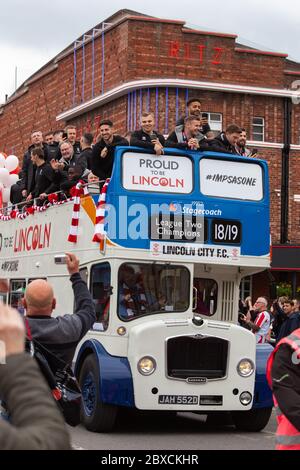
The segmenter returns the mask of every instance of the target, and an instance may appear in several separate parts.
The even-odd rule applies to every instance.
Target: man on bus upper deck
[[[181,149],[197,150],[196,151],[204,149],[208,147],[207,141],[204,135],[200,132],[201,122],[200,118],[196,116],[188,116],[184,122],[184,126],[177,126],[174,131],[168,137],[166,143],[166,147],[173,147]]]
[[[133,132],[130,139],[130,145],[135,146],[154,151],[158,157],[163,154],[163,148],[165,145],[165,141],[164,136],[160,134],[154,129],[155,125],[155,121],[153,113],[147,112],[143,112],[141,118],[141,129]]]
[[[74,294],[75,306],[75,313],[56,317],[52,317],[52,313],[56,305],[56,301],[52,287],[47,281],[40,279],[32,281],[27,287],[23,301],[31,332],[33,339],[35,339],[57,356],[67,363],[71,363],[77,346],[80,341],[92,326],[96,320],[96,316],[94,304],[86,283],[81,277],[79,273],[79,261],[75,255],[70,253],[66,253],[66,262]]]

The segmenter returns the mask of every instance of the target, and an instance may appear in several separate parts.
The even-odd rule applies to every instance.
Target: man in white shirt
[[[267,336],[270,326],[270,315],[267,311],[268,302],[265,297],[259,297],[256,301],[254,305],[254,309],[257,314],[254,322],[247,316],[244,315],[241,319],[247,324],[251,327],[252,332],[256,335],[256,344],[262,344],[267,342]]]

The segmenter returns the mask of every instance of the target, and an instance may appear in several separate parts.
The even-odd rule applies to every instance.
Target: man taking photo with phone
[[[130,141],[130,145],[140,147],[145,149],[152,150],[159,156],[163,154],[163,148],[165,145],[165,140],[163,136],[154,130],[155,122],[153,113],[144,112],[146,113],[142,113],[141,122],[141,129],[132,133]]]
[[[79,271],[79,261],[75,255],[70,253],[66,253],[66,264],[70,277],[74,294],[75,308],[74,313],[56,317],[51,316],[56,306],[56,301],[52,286],[46,281],[42,279],[37,279],[33,281],[27,286],[23,301],[32,337],[45,347],[52,353],[70,365],[73,359],[77,345],[96,320],[96,316],[94,304],[86,283],[81,277]]]

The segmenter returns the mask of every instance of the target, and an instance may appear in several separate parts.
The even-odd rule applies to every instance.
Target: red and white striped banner
[[[87,187],[83,181],[79,181],[76,186],[74,196],[74,203],[71,223],[70,230],[68,238],[68,241],[73,243],[77,243],[78,235],[79,220],[80,212],[80,199],[81,195],[89,195]]]
[[[104,229],[105,211],[105,206],[106,200],[107,190],[110,180],[111,179],[106,179],[106,181],[102,188],[99,198],[96,210],[95,230],[94,234],[93,241],[96,242],[100,243],[100,249],[102,252],[104,248],[104,244],[106,233]]]

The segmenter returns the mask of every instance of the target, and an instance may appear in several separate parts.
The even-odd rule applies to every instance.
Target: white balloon
[[[8,186],[10,183],[9,173],[8,169],[4,168],[0,168],[0,181],[4,186]]]
[[[10,187],[8,188],[4,188],[2,191],[2,198],[4,203],[8,203],[10,200]]]
[[[18,167],[19,163],[19,158],[14,155],[10,155],[6,158],[5,163],[5,167],[9,172],[13,171]]]
[[[16,174],[10,174],[9,177],[9,185],[7,185],[7,187],[11,187],[14,184],[19,180],[19,176]]]
[[[4,168],[5,166],[5,161],[6,161],[5,157],[1,152],[0,154],[0,168]]]

